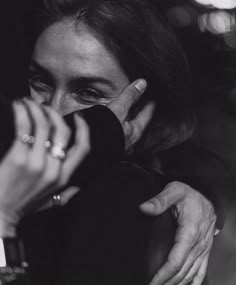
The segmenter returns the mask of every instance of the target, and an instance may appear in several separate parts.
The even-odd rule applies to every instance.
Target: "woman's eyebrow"
[[[112,90],[116,91],[117,89],[117,87],[115,83],[111,80],[105,77],[93,75],[94,74],[83,74],[81,75],[77,75],[71,76],[69,80],[69,84],[72,88],[76,88],[77,86],[93,84],[99,83],[102,84],[109,86]],[[50,70],[49,70],[34,60],[32,60],[29,67],[29,72],[33,71],[31,69],[31,68],[35,69],[49,76],[51,76],[51,74]]]
[[[114,82],[106,78],[105,77],[88,74],[84,74],[80,76],[73,76],[70,80],[70,86],[74,87],[84,85],[94,84],[99,83],[106,85],[108,85],[112,90],[116,90],[117,88],[117,87]]]

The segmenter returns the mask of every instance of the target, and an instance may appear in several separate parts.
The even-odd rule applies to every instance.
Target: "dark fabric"
[[[100,171],[118,161],[120,161],[124,158],[125,142],[124,135],[122,127],[115,115],[106,106],[98,105],[91,108],[86,109],[79,112],[78,113],[83,116],[88,124],[90,131],[90,139],[91,151],[89,155],[83,163],[79,166],[77,170],[74,174],[71,180],[72,183],[78,184],[81,186],[85,186],[91,175],[93,176],[99,175]],[[69,115],[65,117],[66,120],[73,129],[73,115]]]
[[[3,1],[1,4],[0,29],[1,40],[0,51],[0,96],[6,96],[9,100],[17,98],[27,96],[29,93],[27,80],[28,56],[28,51],[26,43],[26,35],[24,29],[22,16],[23,12],[23,7],[22,3],[25,1],[16,1]]]
[[[160,154],[164,173],[166,177],[165,184],[174,180],[184,182],[200,192],[213,203],[217,216],[217,226],[220,230],[223,227],[225,218],[225,210],[223,205],[224,195],[225,192],[233,188],[232,179],[228,170],[220,159],[216,156],[203,148],[196,145],[190,141],[188,141],[180,145],[169,150],[165,151]]]
[[[70,285],[74,284],[91,285],[140,285],[145,285],[166,259],[168,253],[173,243],[176,225],[169,211],[163,215],[154,218],[143,215],[139,209],[139,204],[162,190],[153,179],[151,175],[139,167],[125,163],[121,163],[111,168],[105,170],[103,174],[95,179],[65,208],[53,210],[30,217],[21,225],[21,233],[25,242],[27,257],[31,266],[30,277],[32,285],[51,284]]]

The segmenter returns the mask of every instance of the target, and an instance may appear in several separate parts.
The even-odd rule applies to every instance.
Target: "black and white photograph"
[[[0,285],[236,285],[236,0],[10,0],[0,3],[0,249]]]

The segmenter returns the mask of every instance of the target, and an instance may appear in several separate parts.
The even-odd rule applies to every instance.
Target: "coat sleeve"
[[[85,120],[88,124],[90,132],[90,141],[91,149],[90,153],[83,163],[81,164],[75,172],[72,178],[78,185],[78,183],[82,186],[89,182],[91,176],[95,177],[104,169],[123,159],[125,152],[125,140],[123,130],[121,125],[119,121],[115,115],[107,107],[100,105],[95,106],[79,112],[79,114],[83,116]],[[66,119],[70,126],[71,124],[73,130],[73,125],[72,116],[68,116]]]
[[[224,199],[226,192],[231,190],[233,186],[230,174],[222,161],[215,155],[197,146],[190,142],[187,142],[170,150],[166,151],[161,154],[161,158],[164,172],[167,177],[165,183],[173,181],[180,181],[189,185],[201,193],[213,203],[217,217],[217,228],[222,230],[225,218],[225,214]]]

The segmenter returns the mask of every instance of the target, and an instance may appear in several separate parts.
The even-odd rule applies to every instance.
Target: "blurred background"
[[[225,226],[220,235],[216,238],[210,262],[210,280],[213,285],[236,285],[236,193],[235,189],[236,181],[236,0],[170,0],[160,1],[155,1],[167,18],[179,37],[186,52],[189,60],[195,83],[195,89],[192,94],[198,121],[197,130],[194,138],[195,142],[216,154],[228,170],[232,178],[232,189],[221,189],[224,196],[224,203],[227,210],[227,217]]]

